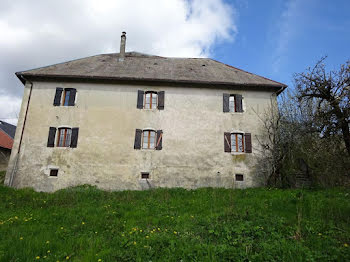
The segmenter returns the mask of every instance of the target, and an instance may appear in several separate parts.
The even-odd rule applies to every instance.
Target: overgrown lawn
[[[35,192],[29,189],[17,190],[0,186],[0,261],[170,261],[350,261],[350,189],[313,190],[315,191],[252,189],[240,190],[212,189],[187,190],[181,189],[160,189],[148,191],[105,192],[89,186],[83,186],[59,191],[52,194]]]

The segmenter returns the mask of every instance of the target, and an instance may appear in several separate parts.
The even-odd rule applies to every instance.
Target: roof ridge
[[[288,86],[284,84],[279,82],[262,76],[257,74],[252,73],[247,71],[230,65],[216,60],[211,58],[208,58],[213,61],[224,65],[235,69],[252,75],[257,76],[262,78],[276,83],[279,84],[284,87],[286,87]]]

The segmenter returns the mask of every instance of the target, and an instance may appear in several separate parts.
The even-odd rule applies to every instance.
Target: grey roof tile
[[[124,61],[118,61],[119,53],[103,54],[75,60],[53,65],[16,73],[19,78],[22,74],[25,77],[54,77],[99,79],[149,81],[154,81],[188,83],[219,84],[232,85],[263,86],[279,87],[284,88],[286,85],[242,70],[219,62],[208,58],[177,58],[163,57],[143,54],[135,52],[127,52]]]

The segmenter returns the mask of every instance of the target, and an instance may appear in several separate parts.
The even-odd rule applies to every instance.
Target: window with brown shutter
[[[224,146],[225,152],[242,153],[252,153],[251,133],[246,133],[234,132],[230,133],[225,131],[224,136]]]
[[[57,87],[56,90],[55,94],[54,101],[53,105],[56,106],[60,106],[61,102],[61,98],[63,90],[63,88]]]
[[[67,147],[76,148],[77,146],[78,140],[79,128],[74,128],[60,127],[61,128],[50,127],[49,131],[49,135],[47,145],[49,147],[53,147],[56,145],[56,147]],[[57,131],[57,137],[56,134],[56,129]],[[55,142],[55,137],[56,139],[56,144]]]
[[[142,130],[140,129],[136,129],[135,134],[134,149],[141,149],[141,142]]]
[[[227,132],[225,132],[224,135],[224,152],[231,152],[231,133]]]
[[[138,90],[137,103],[137,108],[139,109],[143,109],[143,108],[144,104],[143,106],[144,95],[144,91],[140,90]]]
[[[135,149],[151,149],[162,150],[162,139],[163,131],[161,130],[157,130],[157,131],[150,129],[140,130],[142,129],[136,129],[135,136],[134,150]]]
[[[146,91],[138,90],[137,104],[137,108],[140,109],[155,109],[164,110],[164,108],[165,92],[163,91],[156,92],[154,91]]]
[[[79,128],[72,128],[71,142],[70,145],[71,148],[76,148],[77,146],[78,140]]]
[[[64,88],[66,89],[60,88],[56,88],[56,91],[54,101],[54,106],[58,106],[62,105],[63,106],[73,106],[75,105],[76,93],[76,89],[72,88]],[[63,97],[62,95],[63,92]]]
[[[165,94],[165,92],[163,91],[159,91],[158,94],[158,109],[160,110],[164,110]]]
[[[243,112],[243,99],[242,95],[238,94],[223,94],[223,112]]]
[[[157,135],[156,146],[156,150],[162,150],[162,139],[163,131],[161,130],[157,130]]]
[[[54,127],[50,127],[49,129],[49,133],[48,138],[47,147],[54,147],[55,142],[56,128]]]

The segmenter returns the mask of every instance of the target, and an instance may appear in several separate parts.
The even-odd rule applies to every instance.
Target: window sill
[[[241,114],[246,113],[244,111],[242,112],[227,112],[225,113],[234,114]]]
[[[231,155],[244,155],[247,153],[245,152],[231,152]]]
[[[155,111],[160,110],[158,108],[150,109],[143,108],[139,110],[150,111]]]

